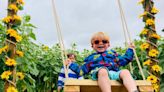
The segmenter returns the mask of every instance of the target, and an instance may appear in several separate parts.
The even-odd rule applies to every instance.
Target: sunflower
[[[18,92],[18,91],[15,87],[11,86],[10,86],[7,88],[7,92]]]
[[[148,53],[149,56],[152,57],[156,57],[159,53],[156,49],[151,49]]]
[[[19,10],[17,6],[15,5],[17,4],[10,4],[8,8],[10,10],[14,10],[12,11],[17,12]]]
[[[21,72],[17,72],[16,74],[19,79],[22,80],[24,79],[24,74]]]
[[[149,46],[151,46],[147,43],[142,43],[144,44],[141,44],[140,48],[143,50],[148,49]]]
[[[147,19],[146,21],[146,25],[149,26],[153,25],[155,23],[153,19]]]
[[[162,69],[161,68],[159,65],[153,65],[152,68],[153,71],[158,72]]]
[[[160,36],[154,33],[153,34],[152,33],[150,37],[157,39],[160,39]]]
[[[159,12],[159,10],[157,8],[153,7],[151,11],[151,13],[154,13],[155,14]]]
[[[8,58],[5,63],[7,66],[16,66],[16,61],[13,59]]]
[[[158,80],[156,76],[152,75],[151,75],[147,77],[147,80],[151,82],[152,83],[157,83]]]
[[[17,50],[16,53],[18,56],[23,57],[24,53],[21,51]]]
[[[143,4],[145,1],[146,0],[141,0],[137,3],[139,4]]]
[[[22,0],[17,0],[17,3],[24,5],[24,1]]]
[[[142,64],[145,65],[149,65],[153,62],[149,59],[147,60]]]
[[[149,13],[146,11],[142,14],[138,16],[140,17],[138,18],[141,18]]]
[[[4,71],[1,75],[1,79],[5,79],[8,80],[9,76],[13,73],[10,71]]]
[[[10,16],[6,16],[8,17],[3,18],[3,20],[1,20],[5,23],[8,23],[12,21],[12,17]]]

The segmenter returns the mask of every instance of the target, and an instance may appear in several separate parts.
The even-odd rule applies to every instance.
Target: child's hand
[[[135,47],[133,43],[129,43],[128,47],[132,49],[136,48]]]
[[[66,59],[65,62],[66,67],[68,65],[72,62],[71,59]]]

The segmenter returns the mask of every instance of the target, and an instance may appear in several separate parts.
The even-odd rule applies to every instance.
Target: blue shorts
[[[110,70],[110,71],[106,68],[104,69],[107,69],[110,81],[111,80],[120,80],[120,77],[119,76],[121,71],[116,71]],[[92,80],[97,80],[98,78],[98,71],[103,68],[105,67],[100,67],[102,68],[97,68],[91,71],[91,74]]]

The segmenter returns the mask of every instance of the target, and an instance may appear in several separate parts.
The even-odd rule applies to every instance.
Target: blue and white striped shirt
[[[64,67],[62,67],[58,77],[58,81],[57,86],[60,87],[58,86],[63,87],[64,87],[65,76]],[[84,79],[82,78],[84,77],[80,76],[74,72],[70,69],[68,69],[68,78],[80,79]]]

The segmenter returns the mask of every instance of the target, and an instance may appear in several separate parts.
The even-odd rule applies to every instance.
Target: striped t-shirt
[[[58,84],[57,82],[58,87],[61,86],[59,87],[64,87],[65,76],[64,67],[62,67],[58,77]],[[68,78],[81,79],[83,79],[83,77],[78,75],[70,69],[68,69]]]

